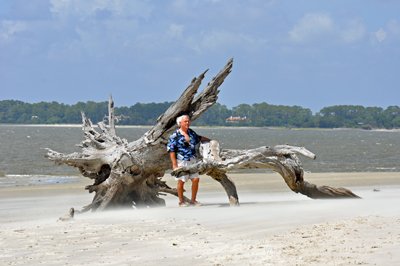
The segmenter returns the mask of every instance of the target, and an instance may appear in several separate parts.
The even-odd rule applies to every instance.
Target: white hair
[[[176,119],[176,121],[179,127],[181,125],[179,124],[183,117],[187,117],[189,119],[191,118],[187,115],[182,115],[180,116]]]

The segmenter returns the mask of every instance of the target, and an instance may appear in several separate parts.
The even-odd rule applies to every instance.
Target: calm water
[[[304,147],[317,155],[317,159],[313,160],[300,156],[305,172],[400,172],[400,132],[344,131],[335,130],[329,131],[308,130],[304,131],[253,129],[208,129],[194,128],[197,133],[219,141],[222,147],[226,149],[247,149],[262,146],[273,146],[288,143],[293,146]],[[64,153],[80,152],[80,148],[76,147],[84,138],[81,127],[50,127],[18,126],[0,126],[0,187],[24,185],[36,185],[59,182],[71,182],[80,176],[79,171],[73,167],[63,166],[56,167],[53,163],[43,158],[47,148]],[[137,139],[150,128],[116,128],[117,135],[131,141]],[[266,172],[269,170],[262,170],[258,169],[251,172]]]

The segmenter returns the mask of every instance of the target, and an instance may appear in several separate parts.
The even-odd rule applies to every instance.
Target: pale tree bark
[[[183,114],[188,114],[192,122],[217,101],[218,89],[232,69],[233,58],[225,66],[207,85],[195,98],[197,91],[207,71],[192,80],[190,84],[175,103],[170,106],[168,110],[157,119],[156,125],[136,141],[130,142],[117,136],[115,130],[114,103],[110,94],[109,107],[109,127],[102,122],[97,123],[100,133],[95,130],[91,122],[82,111],[83,131],[86,139],[77,146],[82,148],[82,153],[63,154],[49,149],[45,157],[58,165],[64,164],[78,168],[82,175],[93,180],[93,184],[85,187],[90,193],[96,192],[92,202],[76,213],[88,211],[100,211],[112,208],[134,208],[159,205],[165,205],[165,201],[159,196],[166,192],[177,196],[177,190],[168,186],[162,178],[166,170],[173,169],[166,147],[170,134],[177,129],[176,118]],[[235,183],[225,174],[230,170],[235,169],[268,168],[280,173],[290,189],[313,198],[336,197],[358,197],[350,191],[342,188],[320,187],[308,183],[303,180],[303,168],[296,154],[300,154],[310,158],[315,158],[314,154],[303,148],[287,146],[263,147],[250,150],[221,150],[217,141],[200,144],[200,159],[198,163],[190,168],[177,168],[171,175],[181,175],[185,172],[199,172],[210,176],[221,184],[227,193],[231,205],[239,205]],[[188,202],[189,198],[183,198]]]
[[[189,173],[195,173],[206,174],[210,176],[221,183],[225,189],[232,206],[238,204],[238,198],[236,188],[233,182],[226,174],[229,170],[240,169],[259,169],[263,168],[273,170],[281,175],[286,183],[292,191],[302,194],[314,199],[329,198],[360,198],[356,194],[345,188],[335,188],[327,186],[319,186],[309,183],[304,180],[304,173],[302,165],[296,154],[298,154],[313,159],[317,158],[314,154],[302,147],[295,147],[287,145],[280,145],[273,147],[263,147],[247,150],[220,150],[219,143],[214,140],[209,143],[202,144],[200,148],[200,155],[202,159],[195,165],[188,167],[180,167],[171,172],[172,175],[179,176]]]

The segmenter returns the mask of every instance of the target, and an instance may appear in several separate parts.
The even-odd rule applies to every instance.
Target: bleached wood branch
[[[336,188],[325,186],[317,186],[304,181],[304,174],[302,165],[296,154],[299,154],[312,159],[317,158],[314,154],[303,147],[295,147],[287,145],[280,145],[273,147],[263,147],[247,150],[223,150],[219,152],[220,148],[216,140],[209,143],[201,144],[200,150],[203,158],[197,163],[193,165],[185,167],[180,167],[174,170],[171,174],[174,176],[181,176],[190,173],[194,173],[198,172],[209,175],[215,179],[220,176],[231,170],[238,169],[254,169],[261,168],[270,169],[279,173],[292,191],[303,194],[312,198],[318,198],[351,197],[357,198],[359,197],[347,189],[341,188]],[[229,199],[233,196],[229,193],[234,193],[230,188],[226,189]]]

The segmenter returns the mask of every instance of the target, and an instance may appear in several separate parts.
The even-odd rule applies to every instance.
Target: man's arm
[[[177,168],[178,168],[176,156],[176,153],[174,152],[168,152],[170,153],[170,157],[173,165],[173,170]]]
[[[201,141],[211,141],[211,139],[209,139],[203,136],[201,136]]]

